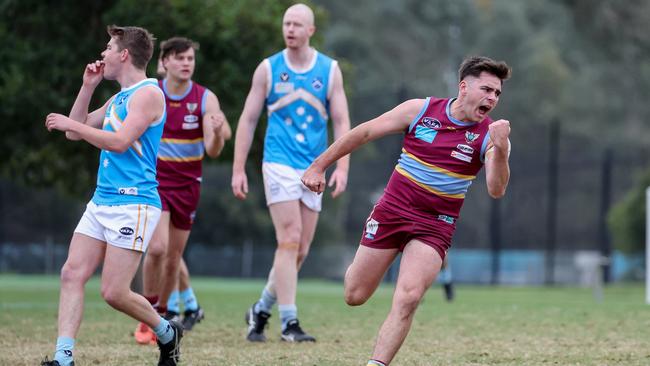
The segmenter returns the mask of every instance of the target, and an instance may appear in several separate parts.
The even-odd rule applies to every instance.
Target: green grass
[[[442,292],[437,286],[429,291],[416,316],[411,332],[392,365],[650,365],[650,308],[644,304],[644,290],[641,285],[608,287],[603,303],[595,303],[588,289],[564,288],[543,288],[457,287],[457,300],[450,304],[444,302]],[[376,333],[388,310],[392,293],[391,286],[382,286],[366,305],[352,309],[343,303],[341,284],[317,281],[301,281],[299,289],[299,314],[303,327],[319,339],[315,344],[286,344],[279,341],[278,314],[272,315],[267,344],[250,344],[244,340],[244,311],[258,296],[263,284],[259,281],[202,278],[192,280],[195,291],[206,312],[206,319],[183,340],[183,365],[364,365],[371,353]],[[58,298],[58,281],[57,277],[0,275],[0,365],[37,365],[44,355],[52,356],[56,335],[56,317]],[[75,355],[78,365],[155,365],[157,358],[157,347],[136,345],[130,336],[137,323],[108,307],[99,296],[99,279],[94,279],[88,284],[84,319],[77,341]]]

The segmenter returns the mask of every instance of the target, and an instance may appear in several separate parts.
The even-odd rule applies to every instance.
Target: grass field
[[[446,303],[438,286],[429,291],[417,314],[411,332],[392,365],[650,365],[650,307],[644,304],[644,288],[640,285],[608,287],[602,304],[594,302],[589,290],[572,288],[541,288],[457,287],[457,301]],[[195,291],[207,317],[183,340],[183,365],[365,365],[373,346],[375,335],[389,308],[393,288],[383,285],[365,306],[354,308],[347,307],[342,301],[342,284],[317,281],[301,281],[298,302],[300,319],[304,328],[319,339],[316,344],[286,344],[279,341],[278,313],[273,315],[268,333],[270,340],[265,344],[250,344],[244,340],[244,310],[256,299],[263,284],[259,281],[202,278],[192,280]],[[58,281],[57,277],[0,275],[0,365],[38,365],[44,355],[52,356],[56,335],[56,317],[58,298]],[[137,323],[108,307],[99,296],[99,279],[93,279],[88,285],[85,313],[75,352],[77,365],[154,365],[157,359],[157,347],[136,345],[130,335]]]

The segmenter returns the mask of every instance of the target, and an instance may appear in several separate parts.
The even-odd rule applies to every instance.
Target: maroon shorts
[[[448,216],[409,211],[410,212],[399,211],[381,199],[375,206],[367,220],[361,239],[360,244],[371,248],[382,249],[397,249],[401,252],[410,241],[415,239],[435,249],[444,261],[446,253],[451,245],[451,241],[455,228],[455,219]]]
[[[176,188],[158,187],[158,191],[161,199],[163,211],[169,211],[172,225],[181,230],[190,230],[194,221],[195,216],[198,205],[200,194],[200,182],[193,182],[190,184]]]

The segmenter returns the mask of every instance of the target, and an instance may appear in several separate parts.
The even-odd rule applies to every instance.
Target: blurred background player
[[[454,297],[454,293],[453,282],[451,267],[448,260],[449,256],[447,255],[444,260],[442,264],[441,269],[438,276],[438,280],[443,284],[443,288],[445,299],[449,302],[453,301]]]
[[[342,75],[337,62],[312,48],[309,42],[315,31],[313,11],[305,4],[297,4],[288,8],[283,17],[282,30],[286,48],[261,62],[254,73],[251,87],[237,128],[232,181],[233,194],[240,199],[245,199],[248,189],[245,165],[259,117],[265,104],[268,112],[268,125],[264,144],[263,173],[266,199],[275,230],[277,245],[272,268],[260,298],[246,313],[247,339],[254,342],[265,342],[264,329],[270,316],[273,305],[278,301],[281,324],[281,339],[290,342],[315,341],[315,338],[305,333],[299,325],[296,302],[296,293],[298,272],[309,251],[321,207],[321,196],[305,188],[300,181],[301,174],[327,146],[327,121],[331,115],[335,140],[350,129],[347,101],[343,87]],[[346,156],[340,160],[330,179],[330,186],[336,186],[331,196],[336,197],[346,189],[349,161]]]
[[[49,131],[62,130],[70,140],[84,140],[101,150],[96,190],[73,234],[67,259],[61,271],[61,287],[58,318],[58,336],[54,361],[44,360],[41,365],[54,366],[74,366],[73,353],[75,339],[82,320],[85,284],[101,263],[101,295],[110,306],[153,328],[158,340],[160,351],[159,365],[176,365],[180,356],[180,341],[183,334],[182,325],[159,316],[147,300],[129,288],[141,261],[142,253],[146,251],[161,213],[161,203],[157,189],[156,172],[156,158],[165,121],[165,109],[164,96],[156,80],[147,78],[145,71],[153,52],[153,36],[144,28],[108,26],[108,32],[111,38],[102,54],[102,60],[86,65],[82,87],[68,117],[54,113],[47,116],[46,125]],[[116,80],[122,89],[97,110],[88,113],[89,103],[96,87],[103,79]]]
[[[145,295],[152,304],[157,304],[158,311],[170,320],[179,316],[178,297],[182,300],[185,307],[183,325],[189,331],[204,315],[189,284],[189,273],[182,257],[190,232],[198,205],[202,176],[202,161],[205,154],[213,158],[219,157],[225,143],[231,136],[231,131],[214,93],[192,80],[195,67],[195,52],[200,46],[188,38],[174,37],[161,43],[160,63],[162,63],[164,78],[159,83],[165,94],[168,116],[160,146],[157,163],[159,187],[163,210],[150,247],[145,258],[143,274]],[[150,343],[154,334],[143,324],[139,324],[134,335],[137,342],[143,344]],[[179,291],[179,276],[183,278]]]
[[[388,134],[404,133],[402,154],[382,196],[368,217],[355,258],[346,273],[344,282],[345,302],[352,306],[362,305],[372,296],[388,268],[399,253],[403,252],[391,309],[378,334],[372,357],[367,364],[385,366],[391,362],[409,332],[415,312],[424,294],[434,281],[446,257],[466,193],[477,173],[485,164],[488,193],[493,199],[504,196],[509,181],[510,123],[506,120],[492,121],[488,115],[497,105],[501,94],[503,81],[510,77],[510,69],[505,62],[497,62],[485,57],[472,57],[463,61],[459,70],[458,94],[456,98],[430,98],[409,100],[380,116],[358,126],[338,140],[314,161],[303,177],[304,184],[315,192],[323,192],[325,185],[324,171],[334,162],[364,144]]]

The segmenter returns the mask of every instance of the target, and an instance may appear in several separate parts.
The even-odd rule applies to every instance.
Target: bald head
[[[314,13],[310,7],[302,3],[298,3],[289,7],[286,11],[284,15],[284,19],[287,19],[289,17],[293,18],[294,17],[299,19],[303,22],[305,26],[314,26]]]

